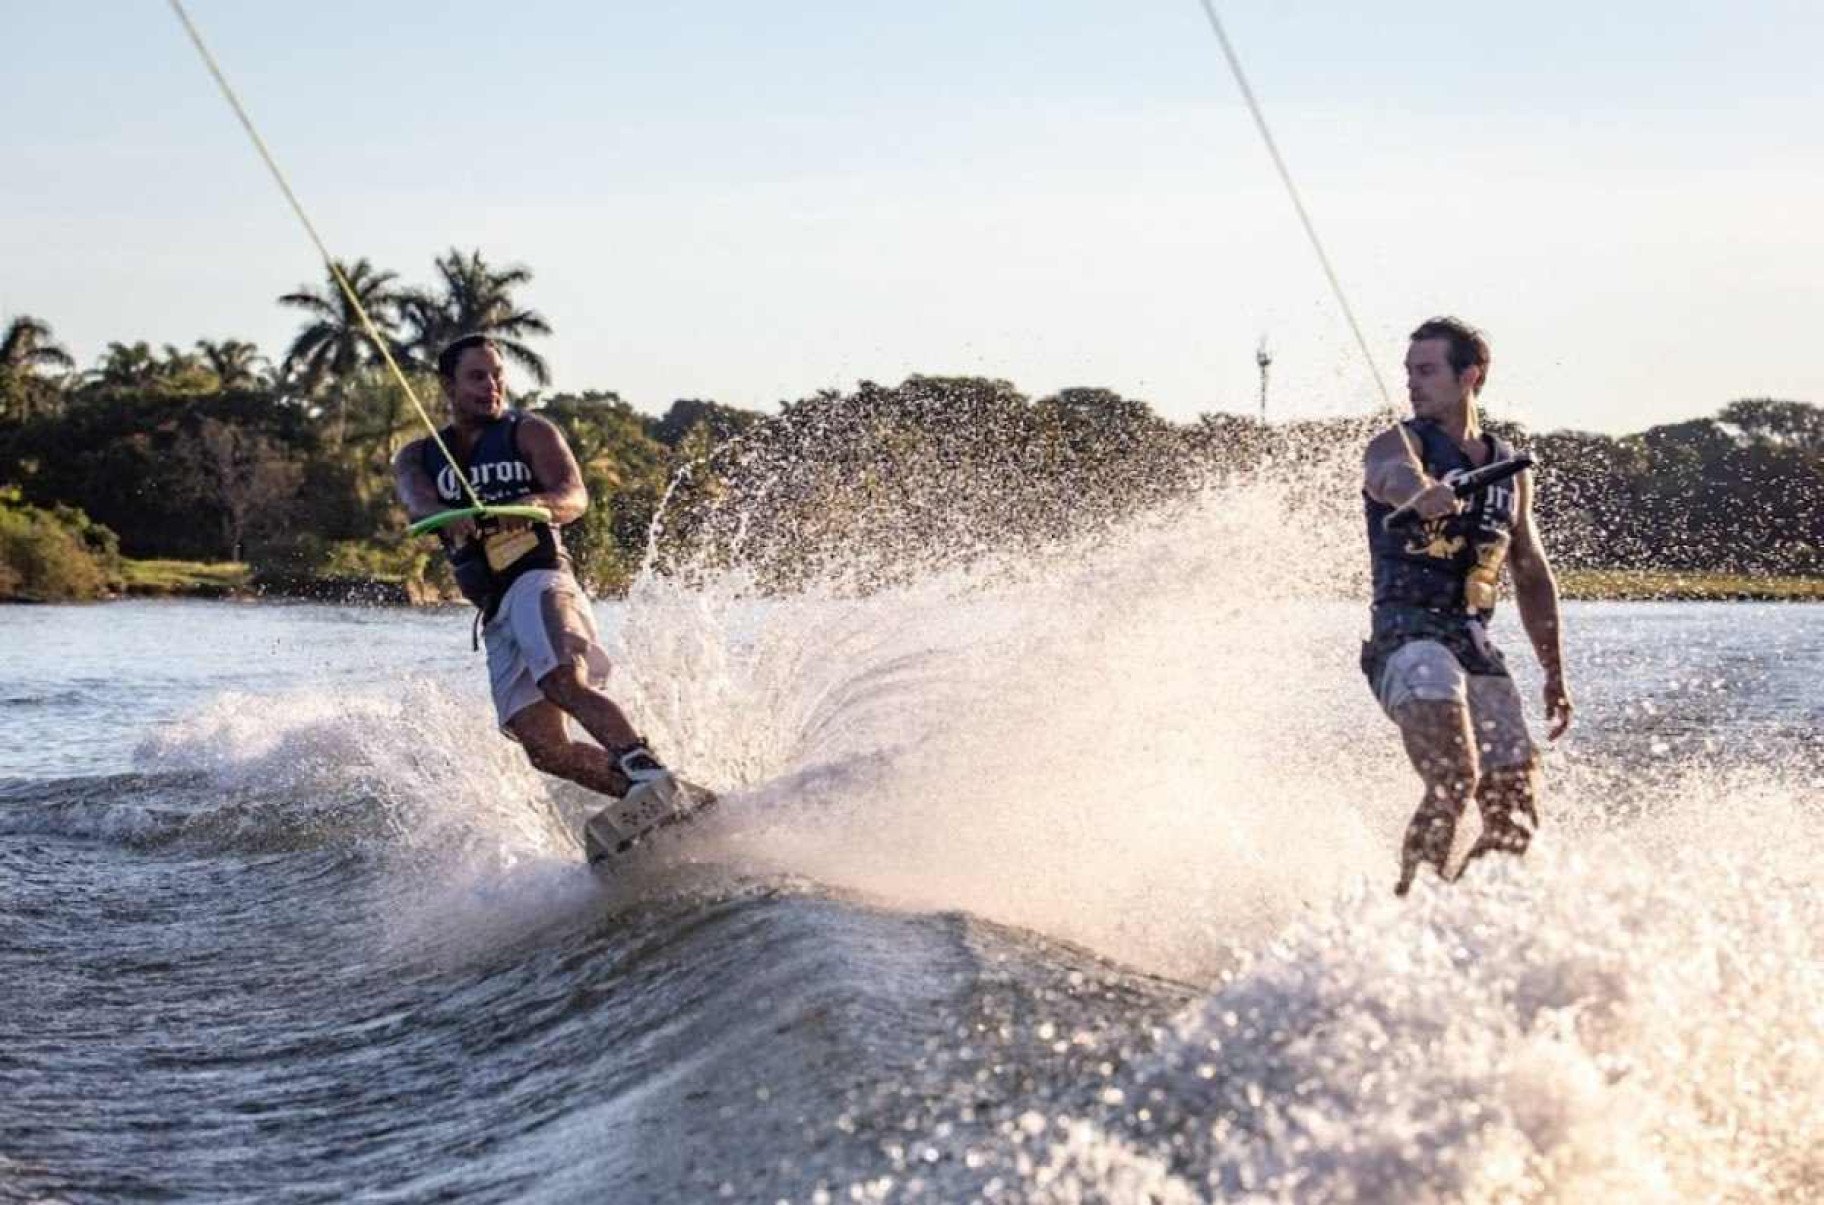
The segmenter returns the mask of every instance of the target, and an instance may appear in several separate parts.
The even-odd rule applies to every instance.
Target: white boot
[[[678,781],[642,743],[621,752],[616,758],[616,767],[629,783],[626,794],[598,811],[585,822],[585,851],[588,862],[593,865],[630,851],[652,833],[686,818],[697,809],[715,801],[714,794]]]

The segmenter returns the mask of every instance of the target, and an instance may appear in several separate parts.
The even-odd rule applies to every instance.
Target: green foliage
[[[94,370],[86,375],[81,384],[82,391],[91,395],[111,395],[125,393],[152,394],[173,398],[220,391],[219,380],[202,354],[184,351],[168,344],[156,353],[145,340],[129,344],[111,342]]]
[[[380,580],[400,582],[421,582],[426,579],[435,555],[435,546],[427,541],[394,541],[390,542],[343,540],[326,544],[312,569],[327,575],[349,577],[369,577]]]
[[[303,286],[278,298],[280,303],[304,311],[308,320],[287,351],[282,371],[308,396],[327,386],[348,380],[360,370],[383,363],[382,345],[367,328],[370,321],[383,342],[393,340],[397,327],[397,306],[400,296],[396,273],[376,269],[366,258],[351,262],[335,261],[322,287]]]
[[[16,487],[0,487],[0,599],[35,601],[71,601],[97,599],[119,591],[123,580],[122,564],[114,534],[75,508],[59,505],[46,509],[25,503]]]
[[[584,581],[597,590],[616,591],[624,588],[636,573],[644,555],[646,534],[671,475],[674,460],[670,450],[648,433],[648,420],[613,393],[592,392],[579,395],[561,394],[544,401],[540,413],[564,430],[591,496],[591,507],[580,520],[565,529],[565,541]]]
[[[432,541],[405,539],[389,461],[423,427],[404,390],[380,362],[383,346],[403,364],[419,400],[441,418],[440,388],[429,362],[446,339],[475,330],[493,335],[514,364],[543,383],[546,364],[523,340],[551,333],[545,318],[516,299],[532,272],[454,248],[434,261],[434,287],[419,290],[363,259],[342,266],[381,335],[370,335],[333,278],[280,298],[306,319],[278,372],[243,340],[197,340],[191,350],[115,341],[80,375],[45,321],[21,314],[0,328],[0,480],[14,483],[5,503],[9,553],[0,591],[27,592],[25,569],[70,596],[115,587],[120,547],[130,556],[245,563],[266,579],[363,576],[402,582],[415,592],[448,591],[447,573]],[[593,504],[565,536],[585,581],[605,591],[624,588],[652,554],[666,568],[742,563],[774,586],[845,573],[861,585],[923,566],[953,565],[1009,544],[1081,536],[1204,483],[1307,464],[1314,450],[1357,445],[1390,417],[1271,424],[1223,413],[1176,425],[1110,390],[1074,387],[1033,401],[998,379],[914,376],[891,388],[870,382],[785,403],[772,418],[694,398],[651,418],[603,390],[524,399],[567,433]],[[1824,409],[1803,402],[1753,397],[1732,402],[1715,415],[1618,438],[1582,432],[1502,431],[1538,456],[1536,511],[1557,560],[1565,568],[1747,575],[1824,574]]]
[[[258,392],[201,395],[179,403],[158,387],[141,390],[114,388],[81,392],[58,414],[21,427],[0,441],[0,473],[18,483],[27,499],[42,505],[61,501],[76,505],[119,534],[128,554],[206,560],[238,559],[236,543],[255,543],[283,529],[290,520],[297,480],[319,445],[303,411]]]
[[[663,552],[668,566],[743,564],[776,589],[812,578],[868,589],[917,570],[967,564],[986,552],[1038,541],[1093,533],[1147,505],[1174,495],[1202,477],[1184,432],[1158,418],[1145,403],[1100,390],[1071,390],[1032,403],[1005,381],[977,378],[912,377],[895,388],[864,381],[853,393],[826,392],[785,406],[777,419],[758,423],[711,455],[668,510]]]
[[[411,289],[400,295],[398,309],[406,335],[404,345],[409,357],[423,369],[430,372],[443,345],[466,334],[486,334],[496,341],[505,359],[525,371],[539,386],[550,383],[547,362],[524,342],[527,337],[549,335],[552,329],[540,313],[518,306],[512,292],[530,283],[533,272],[520,264],[498,269],[491,267],[477,250],[464,253],[454,248],[433,263],[439,282],[433,290]]]
[[[675,450],[683,450],[685,443],[694,441],[694,449],[698,454],[710,447],[738,437],[761,419],[760,415],[708,401],[692,399],[682,399],[674,402],[663,416],[655,420],[646,420],[647,434],[656,441]]]
[[[62,401],[62,389],[49,374],[71,371],[75,364],[66,351],[54,342],[50,324],[26,314],[11,318],[0,336],[0,422],[22,422],[58,410]]]
[[[220,341],[198,340],[195,346],[200,363],[207,368],[213,379],[211,392],[264,389],[272,383],[270,368],[256,345],[245,341],[230,339]]]
[[[1715,600],[1824,601],[1824,578],[1757,574],[1735,574],[1705,571],[1602,569],[1569,569],[1558,574],[1559,585],[1566,598],[1596,600]]]
[[[1769,574],[1817,574],[1824,571],[1824,441],[1824,411],[1803,403],[1762,401],[1734,402],[1717,417],[1664,425],[1618,439],[1584,433],[1551,433],[1522,441],[1540,457],[1537,506],[1542,526],[1566,567],[1679,570]]]

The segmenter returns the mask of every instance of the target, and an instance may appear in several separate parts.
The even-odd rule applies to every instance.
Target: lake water
[[[1595,604],[1567,608],[1577,728],[1549,757],[1545,828],[1525,863],[1481,864],[1454,888],[1427,879],[1403,902],[1389,892],[1417,785],[1354,668],[1359,607],[1261,599],[1205,563],[1162,571],[1156,559],[1069,567],[1025,583],[932,579],[859,599],[830,595],[766,602],[654,583],[599,611],[620,667],[613,688],[673,764],[726,794],[720,814],[603,884],[582,868],[575,833],[585,796],[538,777],[494,730],[464,612],[169,601],[0,609],[0,1200],[5,1200],[1470,1201],[1802,1200],[1824,1194],[1824,990],[1815,868],[1824,854],[1824,610],[1761,604]],[[1500,629],[1536,718],[1537,679],[1510,615]]]

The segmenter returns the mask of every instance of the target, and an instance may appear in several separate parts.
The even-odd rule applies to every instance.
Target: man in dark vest
[[[1520,619],[1544,672],[1544,702],[1550,740],[1568,729],[1573,707],[1563,676],[1558,588],[1532,520],[1532,474],[1527,471],[1460,501],[1449,484],[1454,475],[1515,455],[1511,446],[1481,429],[1476,403],[1491,366],[1489,346],[1482,334],[1457,318],[1435,318],[1414,330],[1405,363],[1413,417],[1371,439],[1365,454],[1364,490],[1374,589],[1372,632],[1361,662],[1381,706],[1399,727],[1407,753],[1426,791],[1404,837],[1397,893],[1404,895],[1424,862],[1443,875],[1459,818],[1473,797],[1479,808],[1483,829],[1463,864],[1489,852],[1524,853],[1535,825],[1537,758],[1514,683],[1487,633],[1502,564],[1509,565]],[[1388,530],[1385,518],[1402,505],[1415,512],[1419,522]]]
[[[439,356],[437,373],[454,421],[440,433],[444,444],[461,465],[475,495],[486,505],[540,506],[550,513],[550,523],[507,518],[458,519],[439,532],[460,588],[481,613],[494,704],[501,728],[521,744],[535,768],[614,798],[585,827],[585,849],[592,864],[629,848],[654,829],[714,800],[708,792],[676,779],[655,756],[618,705],[600,690],[610,670],[586,596],[572,571],[560,529],[583,515],[590,501],[575,459],[560,429],[539,415],[507,408],[502,355],[493,339],[472,333],[450,343]],[[412,519],[472,505],[444,452],[428,437],[405,446],[393,460],[397,493]],[[565,718],[574,719],[597,743],[574,740]]]

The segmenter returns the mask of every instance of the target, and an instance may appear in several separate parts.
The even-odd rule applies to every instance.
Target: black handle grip
[[[1459,499],[1469,497],[1492,485],[1511,478],[1537,463],[1531,454],[1521,453],[1508,459],[1494,462],[1462,474],[1450,481],[1454,493]],[[1418,514],[1408,504],[1397,508],[1388,514],[1383,522],[1384,529],[1393,530],[1418,522]]]

